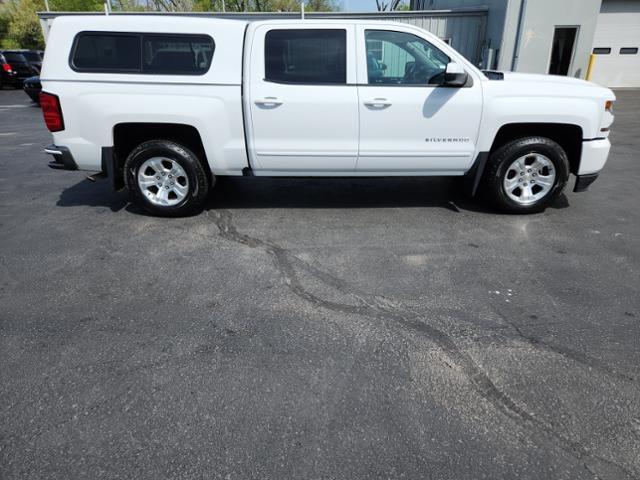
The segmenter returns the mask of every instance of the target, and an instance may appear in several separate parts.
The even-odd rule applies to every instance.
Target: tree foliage
[[[36,12],[45,10],[44,0],[10,0],[0,6],[0,46],[6,48],[17,48],[40,49],[44,48],[44,40]],[[49,0],[49,6],[51,10],[60,11],[100,11],[103,7],[102,0]]]
[[[402,0],[376,0],[377,11],[389,11],[404,10]]]
[[[154,2],[160,1],[164,2],[169,1],[179,4],[174,7],[177,11],[212,11],[219,12],[223,10],[223,1],[224,1],[224,10],[228,12],[285,12],[300,11],[300,0],[154,0]],[[305,11],[332,11],[336,10],[335,3],[331,0],[305,0]],[[184,5],[184,2],[192,1],[192,5]],[[166,10],[166,8],[157,8],[160,10]]]

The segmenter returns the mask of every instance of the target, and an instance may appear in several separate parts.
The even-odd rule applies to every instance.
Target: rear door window
[[[276,29],[268,31],[265,38],[265,80],[275,82],[284,83],[318,85],[329,84],[346,84],[346,29]]]

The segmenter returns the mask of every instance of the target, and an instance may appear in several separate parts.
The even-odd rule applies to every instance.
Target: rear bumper
[[[30,89],[24,88],[25,93],[27,94],[32,101],[38,104],[39,104],[40,100],[39,99],[39,95],[40,91],[35,89]]]
[[[53,145],[50,145],[44,149],[44,152],[53,156],[53,160],[48,163],[49,167],[54,169],[73,170],[78,170],[78,167],[69,149],[65,147]]]
[[[25,78],[21,78],[14,74],[2,73],[1,83],[7,85],[22,85]]]
[[[611,146],[609,139],[595,139],[593,140],[587,140],[582,142],[582,154],[579,167],[577,174],[578,176],[594,174],[600,172],[604,166],[607,160]]]
[[[25,92],[34,102],[39,103],[39,95],[42,89],[39,82],[36,83],[29,79],[27,79],[23,85],[23,89]]]

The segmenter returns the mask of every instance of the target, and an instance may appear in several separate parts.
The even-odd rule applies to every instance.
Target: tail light
[[[41,92],[39,96],[41,109],[43,113],[45,123],[48,129],[52,132],[64,130],[64,122],[59,99],[57,95],[44,92]]]
[[[2,66],[3,70],[6,72],[11,73],[12,71],[12,66],[10,64],[6,63],[5,62]]]

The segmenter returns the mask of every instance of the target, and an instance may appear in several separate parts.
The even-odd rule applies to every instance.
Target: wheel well
[[[146,141],[160,139],[173,141],[182,145],[188,148],[196,154],[211,179],[212,174],[207,160],[206,155],[200,134],[196,128],[190,125],[165,123],[122,123],[114,126],[113,132],[114,144],[114,158],[116,169],[121,172],[123,171],[124,163],[130,152],[137,146]]]
[[[568,124],[530,123],[520,123],[516,124],[510,124],[502,126],[498,132],[491,147],[491,153],[508,142],[520,138],[530,136],[540,136],[548,138],[559,144],[564,150],[568,156],[570,167],[570,172],[576,174],[578,170],[581,155],[583,135],[581,127],[576,125]]]

